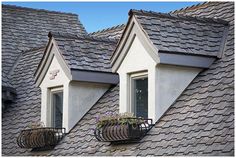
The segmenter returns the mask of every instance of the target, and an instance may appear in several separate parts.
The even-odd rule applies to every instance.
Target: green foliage
[[[45,127],[44,123],[42,122],[30,122],[27,127],[31,129],[41,128]]]
[[[116,125],[125,125],[129,124],[133,126],[134,128],[138,126],[140,124],[144,122],[142,118],[137,119],[134,115],[135,114],[131,113],[125,112],[127,113],[119,113],[121,114],[114,113],[116,114],[112,113],[108,113],[104,116],[100,118],[97,118],[97,128],[101,128],[105,126],[106,125],[111,125],[109,126]]]

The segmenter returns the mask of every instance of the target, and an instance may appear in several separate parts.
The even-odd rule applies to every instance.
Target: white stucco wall
[[[69,115],[68,120],[69,123],[68,126],[69,131],[87,112],[99,99],[104,93],[108,90],[109,86],[108,84],[98,84],[94,83],[78,82],[74,82],[72,81],[69,86],[69,107],[68,111]]]
[[[44,122],[45,125],[49,127],[51,126],[50,113],[51,112],[50,107],[50,89],[53,89],[57,87],[63,87],[63,126],[64,128],[67,123],[67,119],[68,121],[67,115],[64,114],[67,113],[68,109],[68,88],[70,80],[69,79],[65,74],[65,73],[56,56],[54,55],[51,63],[41,84],[40,83],[41,93],[41,121]],[[53,76],[49,73],[56,70],[60,70],[59,71],[55,77],[54,79],[50,79],[50,77]],[[56,50],[54,49],[51,50],[55,52]]]
[[[129,98],[130,98],[129,90],[130,84],[130,80],[129,73],[133,73],[143,71],[147,71],[148,73],[148,91],[150,92],[154,91],[154,87],[150,85],[155,85],[155,67],[156,63],[155,62],[150,56],[144,47],[141,43],[139,38],[140,37],[136,36],[128,52],[119,68],[117,72],[119,73],[120,79],[120,97],[119,112],[123,113],[124,112],[130,112],[130,102]],[[154,115],[154,113],[152,114],[151,115],[152,107],[151,105],[155,105],[155,94],[149,92],[148,101],[149,106],[148,104],[149,109],[148,110],[149,116]]]
[[[51,63],[40,85],[41,91],[41,120],[47,127],[51,127],[51,120],[50,116],[51,111],[50,106],[50,93],[51,89],[56,89],[54,88],[62,87],[63,91],[63,127],[65,127],[68,133],[73,127],[87,112],[98,100],[108,89],[110,85],[108,84],[100,84],[80,82],[71,81],[66,74],[70,74],[70,72],[65,72],[68,70],[63,69],[62,61],[58,55],[54,55]],[[54,79],[50,79],[52,76],[51,72],[56,70],[59,71]],[[53,47],[50,53],[54,54],[59,53],[57,49]]]
[[[156,68],[156,86],[155,84],[156,92],[156,100],[155,115],[155,119],[153,120],[157,121],[164,113],[175,101],[181,94],[185,89],[197,75],[201,70],[202,69],[177,66],[165,65],[158,65]]]
[[[153,119],[155,123],[173,103],[197,75],[202,69],[185,67],[166,65],[162,65],[156,62],[150,55],[145,47],[140,40],[140,36],[136,36],[120,66],[117,71],[120,77],[120,99],[119,112],[123,113],[124,112],[130,112],[130,74],[134,74],[141,71],[148,71],[148,117]],[[127,51],[126,49],[122,51]]]

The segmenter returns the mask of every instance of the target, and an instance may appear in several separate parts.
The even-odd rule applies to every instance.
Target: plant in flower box
[[[96,138],[100,141],[108,141],[112,142],[119,141],[129,141],[140,140],[146,133],[149,129],[150,127],[148,124],[148,119],[140,118],[135,117],[132,113],[120,113],[122,114],[111,113],[107,112],[105,116],[99,118],[98,116],[97,121],[97,126],[95,130],[95,134]]]

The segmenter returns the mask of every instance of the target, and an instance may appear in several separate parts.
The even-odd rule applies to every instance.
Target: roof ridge
[[[179,19],[179,18],[184,20],[188,20],[199,21],[205,23],[217,23],[221,24],[228,25],[228,22],[219,18],[210,18],[202,17],[190,16],[177,14],[169,13],[165,13],[150,11],[141,10],[131,9],[129,12],[130,17],[132,14],[137,15],[142,15],[144,14],[150,16],[163,17],[175,19]]]
[[[103,42],[117,43],[117,40],[115,39],[106,38],[102,37],[95,37],[88,34],[86,35],[80,35],[68,33],[55,32],[51,32],[51,30],[48,35],[49,39],[51,37],[62,37],[70,39],[85,39],[94,41]]]
[[[73,13],[66,12],[56,11],[49,10],[43,9],[32,8],[20,6],[15,5],[3,4],[2,5],[2,9],[4,7],[13,8],[14,9],[15,8],[27,10],[44,12],[49,13],[64,14],[70,15],[74,15],[79,16],[77,14]]]
[[[207,2],[201,2],[197,4],[185,7],[181,8],[182,9],[178,9],[171,11],[169,12],[172,13],[172,14],[180,11],[183,11],[194,8],[194,7],[198,7],[206,4],[210,2],[209,1]]]
[[[112,30],[123,27],[126,25],[124,24],[120,24],[115,26],[110,27],[100,30],[90,33],[88,34],[93,35],[99,33],[101,33]]]

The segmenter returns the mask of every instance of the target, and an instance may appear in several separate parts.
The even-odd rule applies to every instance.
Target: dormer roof
[[[104,38],[100,37],[95,37],[87,35],[78,35],[65,33],[55,32],[50,32],[48,36],[55,39],[58,46],[61,51],[61,53],[70,69],[75,69],[91,71],[110,72],[111,72],[111,69],[110,58],[115,47],[117,42],[117,40]]]
[[[174,65],[195,67],[204,68],[208,68],[212,64],[215,59],[221,57],[224,49],[229,26],[227,21],[217,18],[207,18],[172,14],[170,13],[161,13],[149,11],[137,10],[133,10],[131,9],[129,13],[130,17],[116,48],[111,58],[112,67],[112,71],[116,72],[121,64],[133,40],[136,35],[140,36],[140,37],[149,50],[148,52],[157,64],[170,64]]]
[[[100,37],[95,37],[88,35],[79,35],[66,33],[54,32],[49,32],[48,36],[49,40],[43,57],[35,73],[36,86],[39,86],[43,79],[47,69],[53,57],[51,50],[54,46],[58,51],[57,56],[63,64],[64,70],[66,72],[67,76],[70,80],[78,81],[95,82],[99,83],[116,84],[119,82],[119,76],[115,73],[111,73],[111,65],[110,60],[112,53],[116,46],[117,40],[113,39],[108,39]]]
[[[166,52],[177,53],[192,54],[197,55],[216,56],[220,57],[222,53],[225,42],[225,36],[227,36],[228,22],[221,19],[215,18],[202,18],[190,16],[178,15],[169,13],[160,13],[151,11],[135,10],[130,10],[129,15],[131,16],[135,16],[138,22],[148,37],[157,48],[161,53],[161,51]]]

